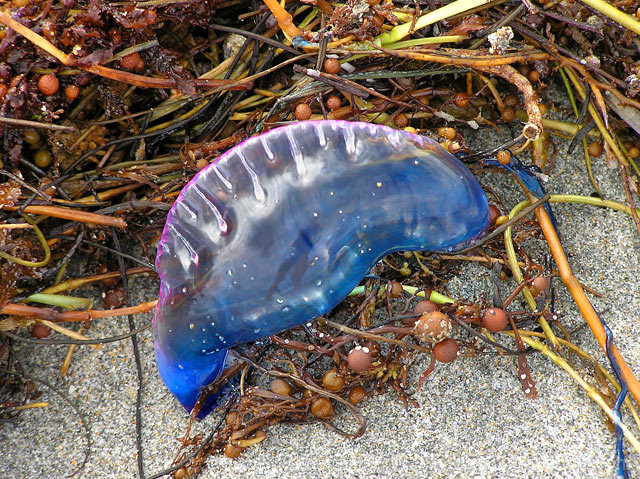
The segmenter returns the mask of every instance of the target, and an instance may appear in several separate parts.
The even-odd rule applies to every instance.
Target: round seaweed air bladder
[[[217,378],[224,367],[227,350],[235,345],[261,339],[304,323],[331,310],[341,302],[383,256],[398,250],[456,251],[485,234],[489,224],[488,203],[479,183],[462,163],[435,142],[422,136],[367,123],[334,121],[297,122],[246,140],[203,170],[188,183],[170,210],[158,249],[156,264],[162,283],[153,325],[156,360],[162,380],[188,411],[192,409],[202,389]],[[199,417],[205,416],[216,404],[213,396],[200,408]]]

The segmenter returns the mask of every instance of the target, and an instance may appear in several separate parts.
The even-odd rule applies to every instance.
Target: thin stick
[[[35,45],[39,47],[57,59],[66,66],[73,66],[73,62],[69,57],[69,56],[54,46],[44,38],[10,17],[10,16],[4,13],[0,12],[0,23],[2,23],[24,37]]]
[[[61,312],[48,308],[44,308],[29,306],[22,304],[8,303],[0,310],[0,314],[3,314],[26,317],[30,317],[53,322],[72,322],[85,321],[98,318],[114,317],[140,313],[145,313],[155,308],[158,300],[141,303],[137,306],[108,310],[69,311]]]
[[[35,128],[62,131],[74,131],[77,129],[72,126],[57,125],[28,120],[17,119],[0,116],[0,123],[10,124],[17,126],[31,127]]]
[[[35,408],[49,407],[49,402],[33,402],[35,403],[31,403],[20,405],[21,406],[16,406],[16,410],[25,410]]]
[[[92,319],[118,316],[122,316],[141,313],[145,313],[154,309],[157,304],[158,300],[153,300],[153,301],[141,303],[139,305],[111,310],[93,310],[89,311]]]
[[[16,224],[10,223],[12,224],[0,224],[0,230],[3,229],[34,229],[33,225],[26,223],[14,223]]]
[[[54,206],[27,206],[21,210],[26,213],[42,215],[86,223],[105,226],[111,226],[122,229],[126,228],[127,224],[122,218],[109,216],[72,209]],[[14,211],[19,210],[19,207],[4,207],[5,210]]]
[[[75,340],[87,340],[92,339],[74,331],[70,329],[64,327],[54,322],[42,319],[37,319],[35,320],[58,332]],[[94,349],[101,349],[101,345],[88,345]]]

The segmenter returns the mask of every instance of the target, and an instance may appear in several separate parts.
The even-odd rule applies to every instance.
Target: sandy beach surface
[[[369,425],[364,436],[349,441],[320,425],[280,425],[270,429],[266,441],[248,449],[238,460],[211,456],[201,477],[206,478],[470,478],[594,478],[615,477],[615,436],[607,426],[602,412],[562,370],[540,354],[533,354],[528,359],[540,396],[535,400],[526,399],[520,389],[513,358],[494,355],[461,358],[450,364],[440,364],[420,392],[416,392],[417,377],[426,366],[424,361],[416,363],[410,390],[420,407],[404,407],[393,393],[367,399],[360,408]],[[69,374],[63,380],[58,373],[68,347],[15,344],[26,370],[64,390],[88,420],[91,432],[90,456],[76,478],[129,478],[137,476],[134,415],[137,384],[130,340],[95,348],[81,347],[75,352]],[[636,374],[640,372],[640,243],[631,220],[623,214],[602,208],[563,204],[554,206],[567,254],[578,278],[605,296],[591,299],[613,331],[618,347]],[[42,398],[50,407],[23,411],[18,421],[0,428],[0,478],[59,478],[68,475],[83,461],[86,445],[83,429],[74,410],[62,399],[42,385]],[[143,369],[143,458],[146,477],[170,465],[189,418],[161,381],[155,368],[151,331],[139,335]],[[566,143],[558,142],[559,156],[547,187],[550,193],[592,194],[581,155],[566,156]],[[469,298],[490,293],[489,270],[471,263],[446,286],[448,295]],[[499,191],[509,209],[523,198],[510,177],[487,172],[480,177],[483,184]],[[594,161],[601,188],[608,199],[625,201],[617,170],[608,169],[601,158]],[[557,279],[555,311],[563,315],[562,323],[572,330],[584,322],[561,283]],[[98,320],[88,334],[95,339],[127,332],[126,318]],[[132,281],[133,302],[152,300],[157,295],[158,281],[141,275]],[[573,335],[575,343],[604,363],[604,356],[586,326]],[[506,140],[508,136],[488,136],[487,130],[467,137],[475,150]],[[640,457],[627,446],[627,460],[632,477],[640,477]],[[355,429],[347,410],[338,408],[336,422],[349,430]],[[527,240],[539,260],[549,253],[543,240]],[[209,432],[219,417],[213,414],[196,426],[196,430]],[[77,293],[96,296],[96,308],[103,309],[100,286]],[[137,326],[150,322],[152,314],[136,316]],[[587,370],[577,370],[586,377]]]

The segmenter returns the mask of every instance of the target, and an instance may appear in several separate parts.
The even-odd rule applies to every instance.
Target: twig
[[[517,87],[523,95],[529,123],[524,125],[522,132],[525,137],[530,140],[536,140],[543,132],[542,116],[539,109],[537,96],[528,79],[519,73],[516,69],[509,65],[504,64],[502,65],[477,65],[473,67],[482,71],[500,76]]]
[[[125,229],[128,225],[122,218],[114,217],[67,208],[52,206],[27,206],[21,209],[20,207],[6,207],[2,208],[9,211],[22,211],[26,213],[42,215],[59,218],[91,224],[105,226],[112,226],[121,229]]]
[[[34,226],[28,223],[11,223],[7,224],[0,224],[0,229],[4,229],[8,230],[13,229],[32,229],[35,227]]]
[[[0,309],[0,314],[37,318],[54,322],[70,322],[87,321],[93,319],[115,317],[150,312],[157,304],[157,300],[141,303],[136,306],[107,310],[69,311],[61,312],[48,308],[34,307],[16,303],[8,303]]]
[[[41,323],[50,328],[72,339],[85,341],[91,339],[77,332],[64,327],[54,322],[42,319],[36,318],[36,321]],[[100,349],[100,345],[92,345],[91,347],[95,349]]]
[[[35,128],[52,130],[57,131],[74,131],[77,129],[73,126],[57,125],[51,124],[34,121],[11,118],[3,116],[0,116],[0,123],[10,124],[15,126],[19,126]]]

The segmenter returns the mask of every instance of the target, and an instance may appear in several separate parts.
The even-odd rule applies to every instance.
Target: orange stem
[[[134,314],[145,313],[155,308],[157,304],[158,300],[155,300],[147,302],[141,303],[135,306],[116,309],[110,310],[89,310],[92,319],[127,315]]]
[[[0,12],[0,23],[2,23],[16,32],[57,59],[66,66],[70,66],[73,63],[69,56],[57,48],[40,35],[32,31],[28,28],[10,17],[9,15]]]
[[[301,34],[299,29],[294,24],[292,15],[287,12],[280,4],[277,0],[263,0],[266,5],[270,10],[276,19],[280,28],[288,37],[293,38]]]
[[[140,87],[153,88],[164,88],[179,89],[179,85],[175,80],[168,78],[149,77],[107,67],[100,65],[87,65],[89,66],[74,65],[88,72],[96,74],[100,76]],[[230,90],[245,90],[251,88],[252,83],[235,80],[213,79],[194,79],[193,82],[196,86],[210,88],[217,88],[226,87]],[[186,84],[190,80],[185,80]]]
[[[0,314],[34,318],[56,322],[77,322],[100,318],[123,316],[132,314],[145,313],[156,307],[157,300],[141,303],[136,306],[107,310],[70,311],[60,312],[50,308],[43,308],[30,306],[22,304],[8,303],[0,310]]]
[[[602,349],[606,352],[606,334],[600,319],[570,267],[554,227],[545,209],[541,206],[535,210],[535,214],[557,265],[561,279],[570,293],[588,325]],[[624,380],[627,384],[630,393],[639,404],[640,402],[640,383],[619,352],[614,344],[612,347],[612,352],[617,361]],[[532,203],[538,199],[529,193],[529,199]]]
[[[26,213],[43,215],[48,216],[86,223],[105,226],[111,226],[122,229],[127,228],[127,223],[121,218],[104,215],[73,209],[54,206],[27,206],[22,211]],[[4,209],[12,211],[18,210],[18,207],[5,207]]]
[[[90,314],[86,311],[76,311],[60,312],[50,308],[45,308],[30,306],[22,304],[8,303],[0,310],[0,314],[36,318],[44,320],[48,320],[54,322],[63,321],[85,321],[91,319]],[[64,319],[60,318],[64,315]]]

